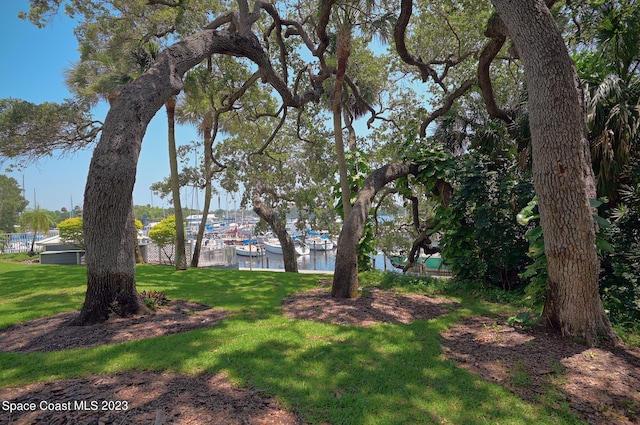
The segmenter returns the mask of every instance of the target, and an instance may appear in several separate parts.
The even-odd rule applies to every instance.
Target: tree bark
[[[252,197],[253,208],[257,215],[267,222],[270,226],[280,242],[283,253],[284,268],[286,272],[290,272],[297,273],[298,271],[294,242],[286,230],[286,226],[278,216],[274,210],[267,205],[265,205],[258,190],[254,190]]]
[[[366,220],[371,208],[371,204],[378,191],[390,182],[410,174],[417,174],[418,170],[417,164],[409,163],[391,163],[374,171],[366,178],[363,186],[359,192],[357,199],[353,206],[351,213],[346,219],[339,237],[331,296],[338,298],[354,298],[358,296],[358,245],[362,237]]]
[[[596,197],[595,185],[586,136],[585,115],[576,71],[560,33],[548,8],[542,0],[492,0],[523,60],[529,96],[529,108],[532,139],[533,178],[538,200],[548,266],[548,291],[542,317],[545,324],[560,331],[564,336],[583,337],[589,345],[597,345],[599,335],[615,338],[599,296],[598,285],[599,264],[595,243],[595,225],[589,200]]]
[[[171,96],[165,103],[168,125],[168,145],[170,168],[170,182],[173,201],[176,226],[175,253],[175,262],[176,270],[187,270],[187,265],[185,242],[185,237],[184,220],[180,196],[180,186],[178,169],[177,154],[175,135],[175,111],[176,101],[175,96]]]
[[[75,324],[88,324],[106,320],[110,314],[125,316],[144,311],[145,307],[137,294],[135,285],[134,230],[132,195],[141,145],[148,123],[170,97],[178,94],[182,87],[182,77],[185,72],[212,54],[233,54],[248,58],[265,70],[264,76],[282,95],[286,104],[293,105],[303,102],[303,98],[292,97],[271,67],[269,60],[256,37],[251,34],[244,36],[224,31],[204,30],[166,49],[143,75],[124,88],[115,100],[106,117],[101,137],[93,153],[84,194],[84,229],[86,248],[87,278],[87,292],[82,310]]]
[[[124,222],[120,228],[105,228],[103,232],[87,232],[86,200],[85,205],[84,225],[87,268],[88,285],[84,303],[81,312],[70,324],[75,325],[88,325],[108,320],[110,316],[129,317],[133,315],[151,313],[137,292],[135,282],[135,250],[137,234],[133,212],[133,202],[129,193],[129,201],[124,216]],[[119,242],[113,251],[103,252],[102,263],[96,266],[95,254],[88,258],[90,252],[95,253],[95,247],[115,241]],[[104,267],[114,263],[116,267]]]

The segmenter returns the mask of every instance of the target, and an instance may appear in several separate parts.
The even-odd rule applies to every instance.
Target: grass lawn
[[[418,321],[409,325],[381,324],[366,328],[325,324],[286,318],[281,313],[281,301],[286,296],[317,285],[319,275],[198,269],[177,272],[171,267],[143,265],[137,268],[137,289],[165,291],[168,298],[192,301],[226,309],[232,315],[212,327],[158,338],[61,352],[24,354],[0,353],[0,387],[17,386],[33,382],[133,370],[163,370],[188,374],[226,372],[237,384],[249,386],[277,399],[286,407],[297,412],[307,423],[358,424],[561,424],[580,423],[561,406],[525,402],[501,387],[485,381],[457,367],[442,356],[439,333],[463,318],[503,311],[504,305],[493,305],[474,298],[459,297],[460,308],[436,319]],[[0,261],[0,330],[21,321],[81,308],[86,286],[86,268],[78,266],[30,265]],[[362,281],[391,284],[379,275],[364,275]]]

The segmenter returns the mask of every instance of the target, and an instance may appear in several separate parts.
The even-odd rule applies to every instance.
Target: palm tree
[[[345,81],[350,56],[352,51],[353,33],[357,25],[367,37],[374,34],[383,40],[388,40],[390,35],[388,21],[385,17],[367,22],[367,17],[372,16],[376,4],[370,0],[354,0],[337,3],[336,14],[336,21],[337,29],[335,51],[337,62],[333,91],[331,97],[331,107],[339,175],[342,197],[343,216],[346,221],[351,211],[351,188],[349,182],[345,151],[345,145],[342,132],[343,128],[342,116],[344,111],[346,118],[351,117],[342,108],[349,108],[349,100],[354,107],[350,109],[353,116],[357,116],[362,114],[358,104],[348,97],[345,92]],[[350,130],[349,149],[355,150],[355,134]],[[352,130],[349,120],[347,129]]]
[[[633,156],[637,156],[638,141],[640,137],[640,78],[634,78],[627,82],[621,77],[614,75],[610,75],[598,85],[593,87],[589,90],[588,109],[588,124],[591,136],[592,156],[597,182],[599,196],[607,196],[615,202],[618,198],[618,191],[622,182],[622,174]]]
[[[178,173],[177,152],[175,136],[175,117],[176,99],[173,95],[165,104],[167,114],[168,126],[168,143],[170,167],[170,178],[176,225],[176,237],[175,241],[176,249],[176,270],[186,270],[187,266],[185,240],[184,221],[180,197],[180,185]]]
[[[35,255],[34,247],[36,239],[38,233],[42,233],[46,232],[50,229],[51,225],[55,225],[55,223],[50,212],[45,210],[41,210],[37,205],[32,211],[25,212],[21,220],[21,224],[23,231],[33,231],[33,236],[29,255],[31,256]]]
[[[214,167],[213,146],[218,133],[220,112],[216,103],[217,98],[212,94],[221,91],[215,85],[214,76],[212,72],[213,60],[209,57],[206,67],[200,67],[188,72],[185,78],[184,95],[177,117],[179,123],[188,123],[196,125],[201,136],[204,149],[204,154],[202,164],[201,177],[198,177],[204,185],[205,192],[202,218],[199,226],[194,249],[191,260],[191,267],[198,267],[200,254],[213,193],[212,179],[215,173],[221,170],[220,166]]]
[[[615,205],[620,198],[619,190],[624,183],[623,172],[634,157],[638,157],[638,142],[640,138],[640,10],[630,1],[624,0],[619,2],[608,2],[594,6],[599,13],[599,18],[595,25],[598,54],[585,62],[583,72],[586,76],[587,98],[587,115],[592,151],[592,156],[599,195],[609,197]]]
[[[225,169],[225,165],[221,164],[214,156],[214,145],[220,132],[224,131],[229,133],[233,131],[222,117],[228,112],[240,109],[247,100],[247,93],[255,84],[259,77],[257,73],[252,74],[247,71],[242,64],[230,57],[211,57],[201,66],[192,70],[185,76],[184,94],[175,117],[180,124],[188,123],[196,125],[201,136],[204,149],[202,168],[198,181],[203,184],[205,188],[203,213],[191,262],[191,267],[197,267],[208,213],[214,191],[212,184],[213,176]],[[231,74],[235,78],[228,78]]]

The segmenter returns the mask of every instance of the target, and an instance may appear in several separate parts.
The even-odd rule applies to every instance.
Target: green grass
[[[285,318],[281,313],[281,301],[286,296],[317,285],[318,275],[197,269],[178,272],[169,267],[144,265],[137,269],[138,290],[164,290],[169,299],[184,299],[226,309],[232,315],[213,327],[152,339],[62,352],[22,354],[0,353],[0,387],[101,373],[124,372],[130,370],[162,370],[192,374],[227,372],[233,381],[275,397],[287,407],[299,413],[305,422],[341,424],[560,424],[580,423],[563,410],[552,405],[524,402],[503,388],[485,381],[455,366],[442,355],[439,333],[464,317],[501,311],[503,307],[472,298],[457,297],[462,307],[439,319],[418,321],[410,325],[381,324],[367,328],[339,326]],[[86,268],[73,266],[28,265],[0,262],[0,327],[37,317],[78,309],[82,304],[86,282]],[[415,290],[441,292],[444,287],[441,281],[435,281]],[[387,277],[363,275],[362,281],[379,284]]]

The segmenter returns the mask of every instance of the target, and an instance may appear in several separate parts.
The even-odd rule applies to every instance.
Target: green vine
[[[532,259],[532,263],[525,267],[525,271],[521,275],[521,277],[529,280],[529,284],[525,290],[525,301],[535,308],[541,308],[544,304],[546,298],[548,274],[547,273],[547,259],[545,253],[544,238],[542,226],[538,225],[528,230],[525,235],[529,243],[528,257]],[[593,215],[594,220],[598,226],[599,230],[596,234],[596,247],[599,255],[601,258],[604,252],[613,253],[613,248],[607,240],[608,237],[605,231],[611,227],[610,221],[596,214]],[[517,215],[516,219],[519,224],[525,226],[532,222],[536,222],[539,218],[537,197],[534,197]],[[607,199],[597,199],[589,201],[592,208],[599,208]]]

